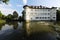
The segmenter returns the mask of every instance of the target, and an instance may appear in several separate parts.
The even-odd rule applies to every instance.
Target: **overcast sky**
[[[6,15],[11,14],[14,12],[12,11],[17,11],[19,15],[23,15],[21,13],[23,9],[23,6],[26,5],[40,5],[50,7],[54,6],[55,7],[60,7],[60,0],[10,0],[8,4],[9,5],[3,4],[5,3],[0,4],[0,9],[2,12],[2,13]]]

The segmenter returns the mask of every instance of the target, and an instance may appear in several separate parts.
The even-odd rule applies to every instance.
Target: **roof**
[[[58,7],[53,7],[51,8],[43,6],[39,5],[41,6],[32,6],[24,5],[23,8],[30,7],[28,8],[37,9],[56,9]]]

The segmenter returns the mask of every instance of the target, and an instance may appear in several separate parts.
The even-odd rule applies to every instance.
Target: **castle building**
[[[41,6],[31,6],[25,5],[24,7],[23,5],[24,11],[24,19],[27,21],[35,21],[33,20],[39,21],[37,20],[44,21],[48,21],[46,20],[50,21],[51,20],[56,21],[56,11],[57,7],[52,7],[50,8],[46,7],[39,5]]]

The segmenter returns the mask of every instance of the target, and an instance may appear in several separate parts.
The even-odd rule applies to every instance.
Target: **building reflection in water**
[[[23,27],[25,31],[28,35],[34,33],[44,32],[48,32],[53,33],[54,31],[52,27],[50,27],[50,23],[48,22],[24,22],[23,25]],[[46,23],[47,23],[47,24],[46,25]]]
[[[18,22],[14,22],[13,25],[13,29],[17,29],[18,27]]]
[[[29,35],[31,31],[30,30],[30,23],[28,23],[30,22],[26,23],[26,31],[28,35]]]
[[[20,22],[7,22],[6,24],[3,25],[2,24],[0,28],[1,30],[0,30],[0,34],[3,34],[4,33],[4,35],[9,34],[10,35],[12,33],[14,35],[14,40],[16,38],[18,39],[19,38],[20,39],[23,36],[24,38],[26,35],[27,34],[28,36],[30,36],[29,38],[33,39],[33,38],[35,39],[35,38],[40,38],[41,39],[42,38],[42,39],[44,38],[47,39],[48,36],[50,39],[54,37],[55,38],[55,35],[51,33],[55,31],[53,31],[52,27],[50,27],[48,23],[46,24],[44,22],[21,22],[21,23]],[[19,30],[19,29],[23,29],[24,31],[23,33],[22,30]],[[15,34],[20,37],[16,37]],[[16,29],[17,31],[15,31]],[[16,32],[18,33],[16,34]],[[11,37],[12,37],[12,34]],[[51,38],[50,38],[51,35]],[[22,27],[24,27],[22,28]],[[6,31],[6,30],[8,30]],[[26,32],[24,33],[24,32]],[[41,32],[39,33],[39,32]],[[25,33],[27,33],[25,34]],[[36,33],[38,33],[36,34]],[[18,29],[18,30],[17,30]],[[32,35],[31,34],[32,34]]]

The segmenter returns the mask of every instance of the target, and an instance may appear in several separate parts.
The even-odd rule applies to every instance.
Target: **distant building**
[[[56,21],[56,9],[58,8],[54,7],[50,8],[42,6],[31,6],[25,5],[24,7],[23,5],[24,11],[24,19],[27,21],[32,21],[36,20],[37,21],[39,20],[42,21],[40,20],[44,21],[42,20],[47,21],[47,20],[50,21],[51,20]]]

